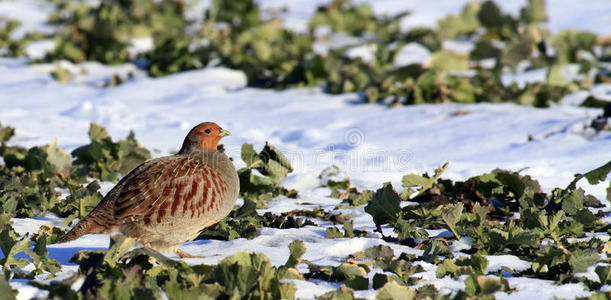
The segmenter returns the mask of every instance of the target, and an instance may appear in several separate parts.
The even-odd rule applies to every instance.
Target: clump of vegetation
[[[596,291],[609,282],[609,269],[602,255],[609,253],[609,243],[598,238],[583,239],[587,233],[609,232],[609,225],[602,220],[609,215],[599,200],[577,187],[577,181],[585,179],[592,185],[604,181],[611,171],[611,162],[584,174],[578,174],[568,186],[545,193],[535,179],[516,172],[497,170],[461,181],[442,179],[447,163],[437,168],[430,174],[406,174],[402,180],[403,192],[397,193],[389,182],[376,191],[357,191],[335,166],[320,174],[321,184],[331,189],[331,197],[338,198],[338,208],[361,209],[371,215],[377,229],[355,228],[352,216],[319,207],[289,211],[281,214],[259,213],[256,208],[280,195],[296,195],[281,186],[281,182],[292,169],[289,159],[268,143],[257,153],[252,145],[244,144],[241,154],[246,166],[239,170],[244,203],[218,224],[202,233],[199,238],[226,240],[256,237],[261,228],[286,229],[325,225],[321,235],[329,239],[373,238],[379,237],[388,243],[396,243],[424,250],[420,255],[401,253],[396,255],[390,246],[379,245],[351,254],[337,266],[320,265],[302,258],[306,250],[303,241],[289,243],[290,254],[285,265],[274,267],[263,253],[237,253],[222,260],[217,265],[191,265],[173,260],[145,247],[128,252],[135,240],[119,235],[113,236],[109,250],[80,251],[70,260],[81,267],[73,276],[47,284],[31,280],[31,285],[49,292],[49,297],[133,297],[137,295],[177,298],[206,295],[213,298],[294,298],[295,290],[292,280],[319,280],[339,283],[340,289],[324,294],[320,298],[352,297],[357,290],[377,289],[377,298],[388,299],[401,295],[424,298],[442,297],[434,286],[421,284],[422,261],[437,265],[436,277],[464,278],[465,289],[457,292],[460,297],[488,297],[494,293],[514,291],[502,274],[552,280],[558,283],[582,282],[589,290]],[[36,234],[18,234],[11,225],[11,218],[33,217],[49,211],[63,217],[65,224],[84,216],[102,199],[97,181],[86,182],[85,177],[103,179],[101,174],[125,174],[121,167],[135,162],[143,151],[132,134],[125,140],[113,142],[102,127],[92,124],[90,131],[91,143],[74,151],[72,156],[59,148],[55,141],[46,146],[27,148],[6,145],[15,132],[13,128],[0,126],[0,155],[5,163],[0,166],[0,237],[2,244],[4,277],[0,280],[8,293],[13,293],[6,280],[50,278],[62,270],[59,262],[48,257],[47,245],[54,243],[65,233],[63,229],[43,225]],[[489,270],[486,255],[514,255],[531,263],[530,268],[518,271],[505,268],[502,272]],[[460,251],[463,255],[451,250],[450,244],[468,239],[471,246]],[[592,266],[599,279],[595,280],[579,275]],[[451,235],[429,236],[429,229],[446,229]],[[71,288],[80,278],[85,279],[77,292]],[[391,237],[381,226],[391,227],[394,233]],[[63,198],[58,189],[68,189],[69,195]],[[105,153],[101,157],[90,153]]]
[[[102,0],[94,8],[85,2],[64,2],[60,1],[56,3],[56,12],[49,17],[49,23],[61,25],[63,29],[56,39],[56,48],[47,55],[48,60],[66,59],[76,63],[91,60],[109,64],[124,63],[135,59],[129,55],[128,47],[134,38],[150,36],[162,32],[169,34],[177,28],[187,26],[183,15],[184,11],[184,3],[180,1],[167,0],[157,1],[150,0],[138,1],[122,1]]]
[[[7,20],[0,18],[0,56],[24,56],[24,45],[27,41],[25,39],[21,40],[14,40],[11,36],[15,29],[16,29],[20,26],[20,22],[15,20]]]
[[[32,282],[34,286],[49,291],[48,298],[132,298],[143,297],[153,299],[162,299],[162,294],[171,299],[201,298],[280,299],[294,299],[295,289],[293,283],[283,281],[291,276],[290,267],[274,267],[267,256],[261,253],[240,252],[225,258],[216,265],[189,265],[184,262],[174,261],[151,249],[143,248],[127,252],[134,241],[121,235],[117,235],[112,238],[109,251],[80,251],[72,257],[71,261],[79,265],[79,270],[74,276],[48,284]],[[76,292],[70,287],[80,278],[85,278],[83,283]]]
[[[150,151],[138,144],[133,131],[123,140],[113,142],[106,129],[96,124],[92,123],[89,130],[90,144],[79,147],[71,153],[75,159],[73,172],[78,177],[88,176],[98,178],[103,181],[116,181],[119,174],[126,174],[133,169],[145,161],[151,158]]]
[[[277,148],[267,143],[259,153],[256,152],[251,144],[242,144],[241,158],[246,163],[245,167],[238,170],[238,175],[240,179],[240,193],[243,199],[256,203],[258,208],[262,208],[266,207],[265,201],[270,200],[275,197],[282,195],[292,198],[297,198],[297,191],[293,190],[288,190],[280,185],[285,178],[293,170],[290,162]]]
[[[61,25],[63,29],[56,41],[56,48],[47,56],[47,60],[67,59],[76,62],[91,60],[112,64],[135,61],[152,76],[163,76],[178,72],[214,66],[223,66],[245,71],[249,86],[269,88],[322,85],[326,92],[335,94],[357,92],[365,102],[381,102],[391,105],[454,102],[513,102],[544,107],[558,101],[566,94],[589,88],[592,84],[608,82],[608,73],[602,72],[608,41],[590,32],[566,31],[553,35],[541,26],[548,20],[544,0],[529,0],[517,18],[505,13],[492,1],[467,3],[461,12],[439,20],[436,28],[414,28],[405,32],[400,27],[401,20],[410,12],[400,12],[392,16],[377,16],[368,4],[356,4],[348,0],[335,0],[324,6],[319,7],[309,23],[309,33],[298,33],[286,28],[280,19],[263,15],[255,0],[213,1],[202,22],[194,23],[184,18],[185,5],[184,1],[166,0],[160,1],[146,0],[142,1],[103,1],[92,7],[82,2],[56,2],[56,10],[49,19],[51,23]],[[502,82],[501,75],[547,67],[546,80],[521,85]],[[415,43],[431,51],[430,60],[405,66],[397,59],[404,48]],[[154,38],[154,48],[147,52],[133,55],[128,50],[132,41],[140,37]],[[336,35],[349,35],[354,39],[349,44],[340,46],[329,45],[326,51],[314,51],[314,44],[324,45]],[[443,41],[454,40],[472,43],[474,48],[468,53],[459,53],[443,46]],[[358,46],[371,53],[368,59],[346,54]],[[563,70],[567,64],[579,64],[578,74],[567,76]],[[21,48],[10,43],[8,48],[17,54]],[[15,26],[6,26],[9,33]],[[604,51],[594,51],[598,46]],[[590,100],[583,105],[593,105]]]
[[[156,47],[144,56],[149,60],[148,71],[153,76],[161,76],[180,71],[205,67],[211,63],[245,71],[250,86],[270,88],[285,87],[291,85],[301,84],[307,80],[305,71],[308,60],[306,56],[311,54],[313,40],[310,36],[293,32],[283,27],[280,20],[274,19],[265,21],[261,19],[258,6],[253,0],[229,2],[223,1],[213,1],[212,6],[207,12],[205,23],[194,36],[184,31],[177,35],[164,33],[154,36]]]
[[[585,232],[606,232],[610,226],[599,218],[603,215],[592,211],[605,206],[597,199],[584,193],[582,189],[576,187],[576,183],[585,177],[591,185],[603,182],[611,170],[611,162],[584,174],[577,174],[574,180],[564,189],[557,188],[550,193],[543,193],[538,182],[529,176],[498,169],[486,174],[473,177],[463,182],[454,182],[440,178],[445,165],[436,170],[434,176],[410,174],[403,177],[403,186],[409,191],[398,195],[388,183],[378,190],[364,209],[371,215],[381,234],[381,225],[388,224],[394,228],[397,238],[385,237],[386,240],[414,246],[428,247],[422,259],[441,265],[437,270],[437,276],[442,277],[446,275],[457,276],[464,274],[484,275],[485,266],[478,266],[463,260],[441,260],[436,257],[448,255],[443,244],[432,244],[426,234],[417,230],[446,228],[457,241],[466,236],[474,241],[467,254],[493,255],[512,254],[532,262],[532,268],[524,273],[537,278],[556,280],[561,283],[582,281],[586,280],[575,275],[601,260],[598,253],[605,253],[606,243],[594,237],[587,242],[571,242],[570,239],[583,237]],[[417,203],[403,206],[399,203],[406,200]],[[417,193],[412,190],[413,185],[422,187]],[[515,213],[521,218],[514,218]]]

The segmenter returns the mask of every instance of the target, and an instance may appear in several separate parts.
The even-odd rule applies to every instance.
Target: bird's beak
[[[228,130],[222,129],[221,128],[219,135],[220,136],[230,136],[231,134]]]

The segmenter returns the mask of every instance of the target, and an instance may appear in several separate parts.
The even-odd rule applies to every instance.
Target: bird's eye
[[[210,129],[206,129],[205,132],[206,134],[210,134],[211,132],[211,130]]]

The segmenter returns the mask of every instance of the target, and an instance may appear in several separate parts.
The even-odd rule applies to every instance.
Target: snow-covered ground
[[[114,139],[123,138],[133,129],[140,143],[154,151],[153,156],[167,155],[178,149],[187,131],[201,121],[214,121],[234,134],[223,140],[229,156],[235,157],[239,168],[241,143],[253,143],[258,150],[267,140],[289,157],[296,170],[285,181],[284,186],[299,189],[299,199],[276,199],[266,211],[279,212],[316,206],[332,209],[340,200],[328,198],[329,190],[320,187],[318,176],[321,170],[334,164],[340,167],[358,187],[374,189],[387,180],[400,187],[400,178],[407,173],[432,171],[437,165],[451,161],[444,177],[462,179],[498,168],[521,170],[539,180],[545,190],[566,186],[576,173],[584,172],[611,160],[611,132],[594,133],[587,125],[602,110],[580,108],[566,104],[544,109],[509,104],[439,105],[423,105],[394,108],[373,104],[356,104],[358,97],[354,94],[334,96],[322,93],[319,89],[300,89],[277,91],[247,88],[243,72],[219,68],[186,72],[156,79],[149,78],[132,66],[107,67],[92,62],[75,67],[88,71],[66,85],[55,81],[48,75],[54,65],[28,65],[25,59],[1,58],[0,63],[0,122],[18,129],[11,143],[26,146],[47,144],[57,137],[59,146],[69,150],[88,142],[87,132],[90,121],[105,126]],[[304,240],[307,250],[304,258],[315,263],[337,265],[349,254],[385,242],[376,238],[325,239],[325,228],[306,227],[301,229],[262,229],[254,240],[188,242],[182,249],[193,254],[206,254],[206,259],[186,259],[190,263],[213,263],[238,251],[262,251],[277,265],[284,263],[288,255],[287,244],[296,239]],[[574,28],[611,33],[611,3],[607,1],[591,1],[586,5],[571,1],[549,1],[550,29],[555,30]],[[437,18],[459,11],[465,1],[399,1],[370,1],[380,13],[409,9],[413,11],[412,17],[406,19],[406,26],[432,25]],[[553,286],[553,282],[524,278],[509,278],[510,285],[518,290],[512,294],[496,293],[497,298],[512,299],[586,296],[590,293],[580,284]],[[77,268],[67,260],[80,249],[106,249],[108,235],[90,235],[69,243],[49,246],[49,257],[59,260],[64,266],[62,273],[65,277]],[[300,28],[321,1],[292,1],[262,0],[266,8],[290,7],[284,15],[288,24]],[[432,283],[443,293],[465,288],[461,281],[435,278],[435,266],[424,263],[423,284]],[[333,283],[296,281],[297,297],[310,298],[338,287]],[[37,231],[39,226],[50,223],[60,225],[62,220],[49,215],[33,219],[15,219],[15,228],[21,233]],[[44,8],[31,1],[0,1],[0,15],[17,17],[21,11],[37,8],[44,13]],[[489,268],[528,268],[528,263],[513,256],[491,256]],[[373,220],[361,208],[341,211],[354,216],[355,228],[373,228]],[[110,75],[134,72],[135,78],[117,87],[99,88]],[[14,280],[12,286],[19,289],[20,300],[43,295],[24,281]],[[595,186],[581,184],[588,192],[603,200],[608,182]],[[524,1],[502,1],[501,6],[514,14]],[[30,12],[29,28],[45,27],[37,13]],[[395,251],[421,254],[420,250],[388,243]],[[566,103],[578,102],[588,96],[583,93],[572,96]],[[373,298],[375,291],[357,291],[356,296]],[[610,86],[598,86],[609,91]]]

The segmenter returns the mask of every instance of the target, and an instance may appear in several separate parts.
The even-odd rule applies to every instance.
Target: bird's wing
[[[180,202],[184,197],[192,195],[198,189],[205,171],[200,160],[191,156],[182,155],[159,158],[149,161],[135,169],[126,176],[125,180],[118,184],[119,189],[115,191],[114,210],[115,218],[123,223],[141,220],[155,211],[161,213],[162,206],[167,214],[168,210],[174,208],[173,203]]]

